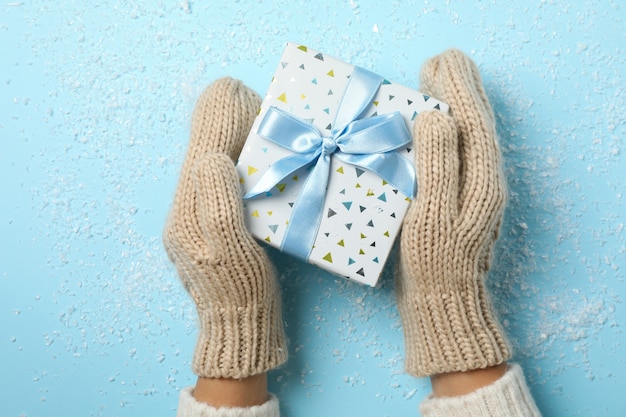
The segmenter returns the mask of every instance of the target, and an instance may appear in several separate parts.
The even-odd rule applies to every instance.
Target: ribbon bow
[[[275,162],[243,199],[249,199],[269,191],[283,179],[299,169],[315,163],[302,189],[294,208],[280,249],[307,261],[316,238],[321,220],[329,176],[331,156],[373,172],[411,198],[415,196],[415,170],[411,162],[394,151],[410,143],[412,139],[403,118],[398,112],[361,119],[362,114],[369,105],[383,80],[381,76],[356,66],[340,102],[330,136],[324,136],[312,125],[276,107],[270,107],[260,124],[256,134],[295,153]]]

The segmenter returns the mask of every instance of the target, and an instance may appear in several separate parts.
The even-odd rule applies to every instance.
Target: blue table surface
[[[263,94],[286,41],[297,41],[384,75],[389,79],[417,88],[420,64],[449,47],[461,48],[477,62],[496,115],[510,197],[489,280],[495,304],[544,416],[626,416],[625,287],[626,254],[625,165],[625,8],[619,1],[449,2],[289,1],[195,1],[5,1],[0,7],[0,288],[1,416],[92,416],[175,415],[179,389],[195,383],[189,364],[196,336],[195,311],[163,249],[160,238],[187,144],[190,117],[196,98],[209,82],[226,74],[241,79]],[[269,249],[280,274],[291,357],[287,365],[270,373],[271,390],[280,396],[284,416],[352,415],[375,416],[418,416],[418,403],[430,390],[429,380],[410,377],[403,372],[403,336],[395,301],[392,260],[378,288],[363,288]]]

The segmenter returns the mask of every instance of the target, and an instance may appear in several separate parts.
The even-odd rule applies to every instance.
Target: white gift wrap
[[[376,286],[411,199],[375,174],[331,157],[331,168],[322,218],[308,262],[340,276],[372,286]],[[333,123],[336,112],[354,66],[301,45],[289,43],[286,47],[238,161],[237,167],[244,194],[254,186],[273,163],[292,154],[292,152],[257,135],[258,126],[270,106],[278,107],[315,126],[322,134],[330,132],[327,128]],[[294,205],[298,204],[298,196],[308,174],[311,167],[301,169],[278,183],[269,193],[244,202],[246,222],[251,233],[260,240],[280,249]],[[435,109],[447,112],[449,107],[444,103],[401,85],[384,80],[374,99],[365,112],[365,117],[399,111],[411,132],[412,122],[418,113]],[[397,150],[413,161],[411,146]],[[307,227],[318,228],[314,223]]]

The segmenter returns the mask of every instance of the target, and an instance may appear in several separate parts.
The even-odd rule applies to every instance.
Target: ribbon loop
[[[394,151],[411,143],[412,139],[403,118],[398,112],[362,119],[363,114],[375,96],[383,79],[370,71],[355,67],[339,105],[330,137],[324,136],[312,125],[276,107],[268,109],[257,130],[258,135],[295,153],[274,163],[251,190],[243,198],[249,199],[270,191],[281,180],[301,168],[314,164],[294,206],[281,247],[283,251],[305,260],[308,259],[320,225],[329,175],[331,157],[336,157],[343,161],[373,172],[411,198],[415,195],[416,174],[412,163]]]

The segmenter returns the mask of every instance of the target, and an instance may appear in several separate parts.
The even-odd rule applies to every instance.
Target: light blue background
[[[179,389],[195,382],[188,366],[195,340],[195,313],[162,249],[160,235],[187,145],[190,114],[202,88],[216,78],[229,73],[263,94],[286,40],[296,41],[373,70],[397,82],[417,87],[417,74],[425,59],[450,47],[459,47],[473,57],[483,73],[486,90],[495,108],[511,196],[490,279],[497,306],[540,407],[546,416],[626,416],[625,335],[626,206],[624,5],[617,1],[446,2],[428,1],[185,1],[4,1],[0,6],[0,318],[1,416],[92,416],[174,415]],[[280,395],[285,416],[351,415],[374,416],[416,416],[419,400],[430,391],[428,382],[403,375],[403,341],[391,274],[384,275],[382,288],[372,289],[343,281],[270,250],[280,270],[291,356],[288,365],[271,374],[272,390]]]

